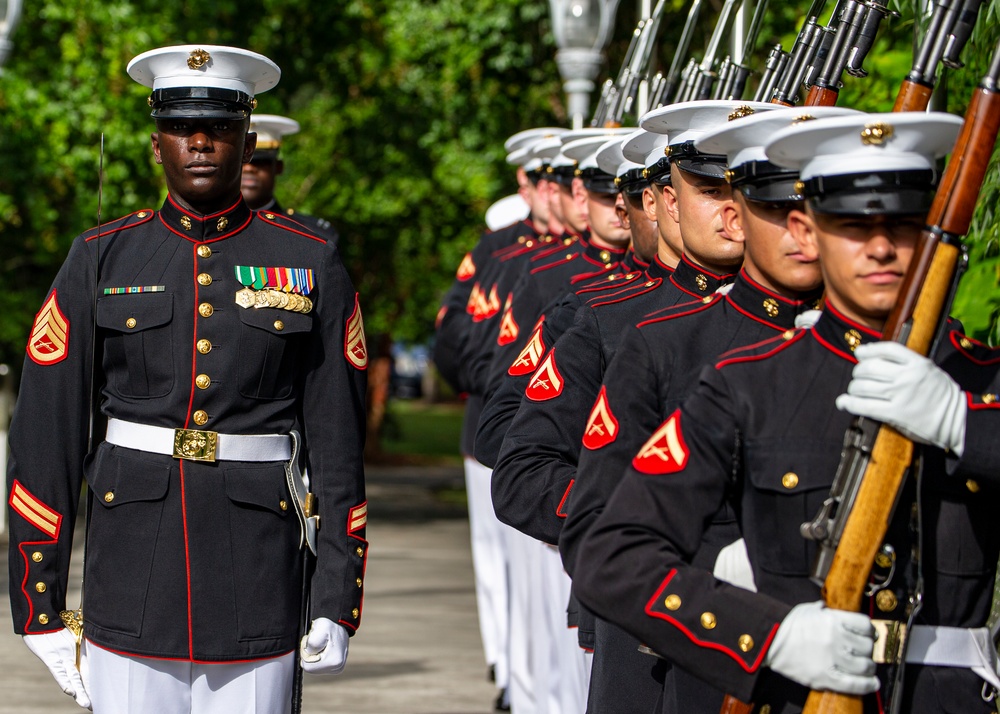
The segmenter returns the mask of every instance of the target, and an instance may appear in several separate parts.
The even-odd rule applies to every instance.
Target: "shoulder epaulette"
[[[1000,363],[1000,348],[993,348],[969,337],[956,330],[951,330],[949,334],[949,339],[956,350],[972,362],[979,365],[990,365]]]
[[[662,278],[654,278],[641,283],[631,284],[622,289],[610,294],[605,294],[593,297],[589,300],[587,304],[594,308],[622,303],[639,296],[646,294],[662,285]]]
[[[306,226],[281,213],[275,213],[265,210],[258,210],[255,214],[257,218],[271,225],[273,225],[293,233],[298,234],[316,241],[326,243],[326,239],[316,234]]]
[[[750,345],[739,347],[722,354],[716,364],[716,368],[720,369],[728,365],[746,362],[763,360],[771,357],[797,342],[809,333],[809,329],[801,328],[797,329],[789,329],[778,335]]]
[[[150,221],[156,213],[153,209],[142,209],[125,216],[99,225],[100,231],[98,234],[98,227],[96,226],[83,233],[83,238],[87,241],[106,236],[116,232],[141,225]]]
[[[715,305],[720,304],[725,296],[719,293],[714,293],[700,299],[677,304],[666,307],[649,314],[642,322],[637,323],[638,327],[654,324],[702,312]]]

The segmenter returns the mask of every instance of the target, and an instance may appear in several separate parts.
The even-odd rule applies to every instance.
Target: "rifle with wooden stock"
[[[756,99],[793,107],[797,103],[802,86],[810,89],[805,106],[830,106],[836,104],[844,72],[859,77],[868,76],[863,63],[874,44],[878,29],[883,19],[894,12],[887,8],[888,0],[840,0],[827,27],[817,24],[825,5],[824,0],[814,0],[791,52],[785,54],[780,47],[774,48],[767,63],[775,68],[771,76],[766,72]]]
[[[937,81],[938,65],[942,63],[948,68],[961,68],[960,55],[970,36],[983,0],[935,0],[934,5],[923,40],[915,52],[912,67],[901,86],[892,111],[924,111],[928,106]]]
[[[957,272],[964,255],[961,240],[968,231],[1000,127],[1000,49],[998,45],[989,70],[972,97],[960,135],[928,215],[928,223],[917,246],[895,307],[885,324],[882,339],[896,341],[921,354],[928,355],[947,315]],[[891,427],[857,417],[845,437],[845,448],[831,494],[814,520],[803,524],[802,535],[820,541],[812,578],[823,583],[823,598],[829,608],[859,612],[875,558],[889,525],[894,507],[913,458],[913,443]],[[803,714],[861,714],[862,698],[830,692],[812,691]]]
[[[833,40],[822,66],[811,81],[807,76],[806,83],[811,85],[805,106],[831,106],[836,105],[844,71],[856,77],[865,77],[868,73],[862,65],[874,44],[879,26],[884,18],[894,12],[887,8],[888,0],[845,0],[840,7],[840,16]]]
[[[784,64],[784,70],[777,79],[771,96],[764,97],[762,101],[768,101],[785,106],[794,106],[798,98],[798,93],[810,64],[818,53],[824,30],[817,22],[826,5],[826,0],[813,0],[807,13],[802,27]]]
[[[988,72],[971,99],[953,154],[941,181],[895,307],[884,326],[883,339],[896,341],[921,354],[927,355],[947,318],[948,309],[964,254],[960,240],[969,231],[977,200],[1000,128],[1000,48],[998,44]],[[845,437],[844,449],[831,492],[816,517],[800,527],[804,537],[820,542],[811,579],[822,585],[824,602],[830,608],[859,612],[875,558],[890,523],[894,506],[913,457],[913,443],[893,428],[861,417],[854,419]],[[825,691],[812,691],[802,714],[862,714],[862,698]],[[719,714],[752,714],[754,706],[727,695]]]

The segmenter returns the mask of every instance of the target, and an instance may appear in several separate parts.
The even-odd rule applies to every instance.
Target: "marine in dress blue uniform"
[[[73,672],[72,638],[62,626],[73,532],[82,479],[91,491],[83,608],[85,648],[102,657],[129,660],[136,671],[177,665],[262,668],[277,657],[285,661],[273,686],[280,702],[290,690],[292,654],[299,646],[304,534],[293,431],[299,432],[300,462],[307,468],[320,522],[310,600],[311,640],[303,648],[304,669],[336,671],[344,665],[348,636],[360,626],[367,545],[363,463],[367,353],[360,304],[333,243],[279,214],[251,211],[239,194],[240,166],[253,154],[253,134],[246,134],[255,94],[276,84],[280,69],[263,55],[227,47],[183,46],[145,52],[128,65],[133,78],[151,88],[154,156],[164,167],[169,194],[159,210],[145,209],[87,232],[76,239],[33,324],[10,439],[10,597],[15,630],[52,670]],[[122,681],[94,687],[95,712],[115,712],[145,706],[119,698],[144,695]],[[204,711],[221,703],[182,702],[169,695],[144,710]],[[93,450],[87,454],[92,371],[100,417]],[[260,711],[282,711],[288,704],[271,701],[256,704]],[[91,681],[102,680],[94,659]]]
[[[520,266],[561,241],[548,232],[549,208],[544,186],[550,179],[545,162],[533,151],[538,144],[559,136],[564,130],[551,126],[520,131],[505,142],[508,163],[517,167],[518,193],[529,206],[528,217],[487,231],[460,263],[453,284],[445,296],[437,318],[434,360],[441,374],[458,392],[467,394],[461,437],[469,510],[471,541],[481,636],[490,676],[498,688],[496,706],[499,711],[509,709],[508,687],[511,681],[510,631],[518,626],[512,619],[508,575],[510,555],[507,530],[496,518],[489,497],[489,470],[474,460],[472,444],[482,405],[481,395],[468,370],[469,355],[482,348],[483,342],[496,339],[502,306],[500,297],[507,294],[514,281]],[[516,333],[516,326],[507,324],[504,329]]]
[[[802,204],[795,188],[799,173],[766,162],[763,145],[776,131],[795,122],[803,112],[792,109],[752,114],[708,129],[695,143],[702,153],[724,157],[727,164],[719,163],[718,174],[729,178],[733,201],[723,209],[727,226],[744,241],[744,265],[728,293],[716,293],[705,300],[656,311],[621,338],[622,345],[604,376],[604,383],[591,388],[596,401],[589,417],[580,464],[567,507],[569,516],[560,538],[560,547],[573,573],[578,545],[639,447],[696,385],[699,368],[729,350],[761,341],[794,326],[797,315],[818,300],[819,266],[794,253],[794,241],[784,228],[784,218],[791,209]],[[718,711],[721,698],[676,671],[666,679],[663,711]],[[725,509],[715,517],[696,562],[712,570],[721,551],[740,537],[732,511]],[[846,113],[850,110],[819,108],[815,115]],[[719,569],[731,578],[738,576],[723,565]],[[608,692],[613,691],[610,678],[601,685]],[[625,659],[626,653],[616,651],[617,659]],[[633,653],[636,643],[630,638]]]
[[[809,687],[865,695],[878,686],[872,652],[875,631],[870,618],[905,621],[917,554],[923,569],[923,607],[915,621],[930,637],[972,635],[987,619],[1000,540],[991,524],[991,485],[965,478],[965,473],[982,473],[962,448],[962,429],[934,439],[923,451],[922,536],[915,528],[918,499],[914,480],[902,495],[876,565],[876,588],[860,614],[827,610],[819,601],[819,588],[807,578],[816,547],[799,534],[799,524],[813,515],[829,492],[851,415],[837,409],[845,392],[854,393],[860,364],[893,345],[876,345],[881,325],[892,306],[930,201],[935,159],[949,152],[961,121],[941,114],[896,115],[823,118],[778,132],[766,150],[772,162],[799,169],[808,212],[791,212],[788,227],[805,251],[821,256],[828,303],[814,329],[790,330],[763,343],[729,353],[703,372],[699,385],[639,449],[621,483],[581,544],[574,583],[581,600],[702,680],[775,713],[800,711]],[[909,660],[901,710],[910,712],[991,711],[980,693],[996,672],[980,675],[963,665],[933,666]],[[691,562],[702,543],[706,522],[727,502],[736,509],[758,592],[727,584]],[[996,362],[975,357],[953,325],[935,361],[969,395],[982,394],[995,379]],[[949,468],[943,445],[958,459]],[[874,712],[879,706],[872,695],[865,704]],[[883,140],[865,143],[873,132]]]
[[[326,238],[336,245],[339,239],[339,233],[327,219],[309,215],[293,208],[282,207],[275,196],[275,184],[278,176],[284,172],[284,163],[280,155],[281,145],[285,136],[299,132],[301,126],[295,120],[278,115],[258,114],[251,117],[251,131],[257,135],[257,145],[251,161],[243,166],[242,194],[250,209],[286,215],[293,220],[304,225],[311,231]]]

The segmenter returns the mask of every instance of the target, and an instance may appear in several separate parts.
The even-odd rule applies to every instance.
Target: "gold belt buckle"
[[[202,430],[182,429],[174,429],[173,458],[196,461],[215,462],[218,436],[218,432]]]
[[[905,623],[897,621],[881,620],[871,620],[877,634],[873,654],[873,659],[878,664],[899,664],[904,649],[907,633],[907,628]]]

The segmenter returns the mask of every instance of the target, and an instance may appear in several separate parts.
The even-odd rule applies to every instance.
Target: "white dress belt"
[[[214,460],[225,460],[255,462],[288,461],[292,454],[291,436],[285,434],[263,435],[235,435],[218,433],[217,437]],[[175,436],[179,430],[170,428],[140,424],[112,418],[108,421],[106,441],[114,445],[158,454],[175,455]]]
[[[997,673],[997,652],[993,644],[990,631],[987,627],[971,628],[915,625],[909,632],[907,638],[906,662],[925,665],[968,668],[1000,692],[1000,678]]]

